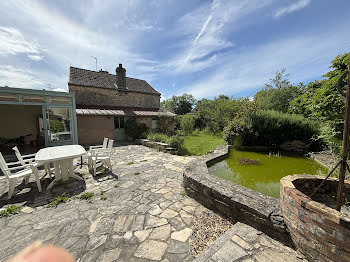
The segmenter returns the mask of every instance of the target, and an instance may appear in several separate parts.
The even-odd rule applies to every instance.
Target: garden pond
[[[264,194],[278,199],[280,195],[280,179],[285,176],[296,174],[312,174],[317,175],[326,174],[328,170],[319,164],[317,162],[302,155],[288,152],[269,153],[263,152],[242,151],[231,149],[227,158],[208,167],[209,173],[211,174],[241,185]]]

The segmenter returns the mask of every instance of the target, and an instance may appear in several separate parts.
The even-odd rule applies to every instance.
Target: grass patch
[[[127,164],[127,165],[131,165],[135,163],[133,161],[129,161]]]
[[[107,196],[105,195],[101,195],[100,199],[103,200],[107,200]]]
[[[101,194],[100,199],[103,200],[107,200],[107,195],[106,197],[105,192],[102,188],[101,190]]]
[[[94,193],[92,192],[86,192],[82,194],[81,194],[78,198],[82,200],[90,200],[94,197]]]
[[[47,206],[49,208],[55,207],[62,203],[64,203],[68,201],[70,199],[67,196],[66,197],[64,192],[62,195],[56,197],[54,201],[50,202]]]
[[[187,193],[184,191],[180,193],[181,196],[186,198],[187,197],[188,197]]]
[[[135,172],[134,174],[135,176],[140,175],[140,172]]]
[[[82,176],[84,179],[88,179],[90,175],[89,173],[83,173]]]
[[[19,211],[23,208],[20,206],[12,205],[8,207],[4,210],[0,212],[0,218],[2,217],[6,217],[19,213]]]
[[[190,155],[204,155],[210,152],[218,146],[222,145],[226,145],[222,137],[222,134],[214,134],[202,131],[196,131],[191,135],[184,136],[184,140],[183,145],[189,156]]]

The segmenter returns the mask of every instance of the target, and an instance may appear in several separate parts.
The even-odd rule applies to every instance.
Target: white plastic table
[[[35,157],[36,162],[41,163],[54,163],[54,169],[55,179],[51,182],[47,188],[49,191],[59,180],[67,181],[69,177],[71,177],[80,180],[84,180],[79,176],[74,174],[73,161],[76,158],[85,154],[86,154],[86,150],[82,146],[78,145],[67,145],[61,146],[51,147],[40,149],[37,153]]]

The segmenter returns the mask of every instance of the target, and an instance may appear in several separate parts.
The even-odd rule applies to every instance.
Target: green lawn
[[[213,134],[201,131],[196,131],[191,135],[185,136],[184,139],[184,144],[183,142],[184,147],[188,153],[188,155],[203,155],[210,152],[213,149],[220,145],[224,145],[225,143],[223,139],[222,138],[222,134]]]

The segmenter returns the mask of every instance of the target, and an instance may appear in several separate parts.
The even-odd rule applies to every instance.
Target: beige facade
[[[114,124],[113,117],[101,116],[87,116],[77,115],[78,138],[78,144],[101,144],[103,141],[103,137],[107,137],[114,140],[113,135]]]
[[[28,143],[32,140],[36,140],[39,133],[39,119],[42,115],[42,106],[18,105],[0,105],[0,109],[1,115],[0,120],[2,125],[0,129],[0,138],[12,139],[27,135],[31,133],[31,137],[26,137],[26,142]]]
[[[84,86],[80,86],[69,84],[69,92],[75,92],[76,102],[77,105],[84,105],[107,106],[130,107],[137,108],[160,109],[160,96],[156,94],[152,94],[137,92],[128,91],[115,89],[88,87]]]

